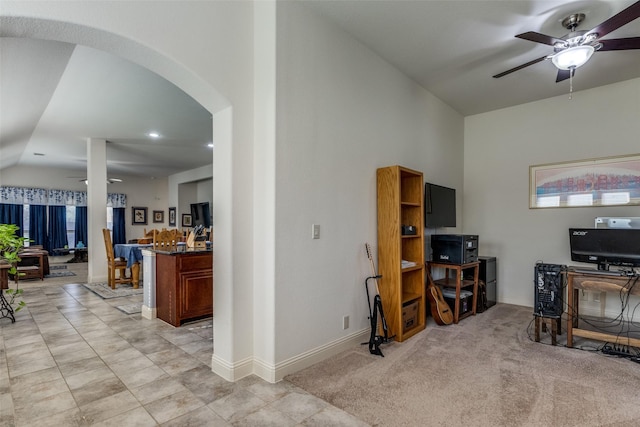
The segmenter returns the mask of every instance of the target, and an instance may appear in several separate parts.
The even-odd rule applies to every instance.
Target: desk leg
[[[132,280],[133,288],[138,290],[139,286],[139,282],[140,264],[139,262],[135,262],[131,267]]]
[[[456,276],[456,291],[454,303],[455,307],[454,312],[454,322],[456,325],[459,321],[460,307],[460,296],[462,277],[462,270],[459,268],[454,269]]]
[[[569,277],[567,288],[567,347],[571,348],[573,345],[573,336],[574,316],[576,316],[577,321],[577,307],[574,307],[574,298],[577,302],[577,295],[574,294],[573,285],[571,277]]]

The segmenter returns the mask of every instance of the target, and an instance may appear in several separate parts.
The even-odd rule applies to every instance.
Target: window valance
[[[61,206],[71,205],[74,206],[87,206],[87,191],[77,191],[52,189],[26,188],[6,186],[0,186],[0,203],[7,204],[23,204],[38,205]],[[107,196],[107,206],[115,208],[126,208],[126,194],[118,193],[109,193]]]

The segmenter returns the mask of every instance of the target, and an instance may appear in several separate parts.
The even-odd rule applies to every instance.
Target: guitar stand
[[[384,357],[379,345],[392,341],[393,337],[388,337],[388,331],[381,301],[380,295],[376,294],[374,298],[373,309],[371,305],[370,296],[368,286],[368,281],[371,279],[378,279],[382,277],[381,275],[367,277],[365,281],[365,286],[370,316],[369,316],[371,327],[371,331],[370,340],[360,344],[364,345],[368,344],[370,353]],[[384,335],[377,335],[378,323],[378,316],[380,316]]]

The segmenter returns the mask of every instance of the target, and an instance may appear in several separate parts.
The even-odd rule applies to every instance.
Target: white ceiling
[[[107,139],[108,176],[127,175],[163,176],[212,163],[212,151],[205,145],[211,141],[211,115],[195,101],[164,79],[123,59],[90,48],[40,40],[4,37],[0,42],[0,169],[17,164],[34,166],[43,165],[77,169],[80,177],[86,169],[86,141],[88,137]],[[299,0],[338,25],[463,115],[471,115],[569,93],[569,80],[555,84],[556,70],[551,61],[544,61],[498,79],[491,78],[496,74],[553,52],[552,47],[515,38],[516,34],[534,31],[559,38],[569,32],[559,24],[565,16],[579,11],[587,15],[579,30],[588,30],[634,3],[634,0],[614,1],[585,0],[581,1],[484,1],[320,0]],[[640,77],[640,50],[596,52],[589,62],[577,70],[572,87],[576,91]],[[607,35],[607,39],[640,36],[640,18]],[[153,141],[145,135],[151,130],[157,130],[163,137]],[[570,102],[580,102],[579,94]]]

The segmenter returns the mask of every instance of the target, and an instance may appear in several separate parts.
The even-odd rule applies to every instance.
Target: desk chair
[[[117,284],[131,283],[131,279],[126,277],[127,262],[121,258],[115,259],[113,246],[110,233],[108,229],[103,229],[103,234],[107,256],[108,268],[108,283],[111,288],[115,289]],[[116,271],[120,272],[116,278]]]

